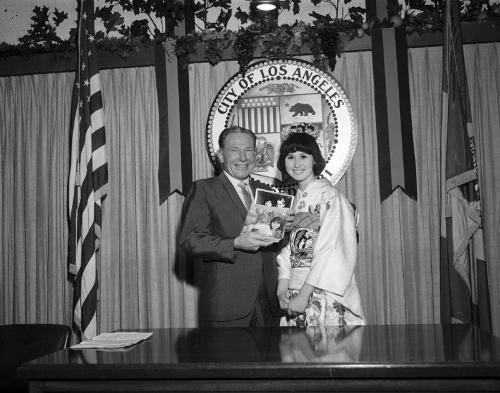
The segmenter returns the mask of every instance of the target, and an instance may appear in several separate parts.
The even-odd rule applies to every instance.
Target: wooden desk
[[[156,329],[149,340],[122,351],[63,350],[25,364],[18,369],[18,376],[29,380],[31,392],[69,392],[202,391],[208,392],[221,391],[244,392],[260,391],[403,392],[455,391],[460,392],[500,392],[500,339],[473,327],[462,325],[375,325],[348,329],[330,329],[323,331],[318,328],[265,328],[253,330],[241,328],[197,329]]]

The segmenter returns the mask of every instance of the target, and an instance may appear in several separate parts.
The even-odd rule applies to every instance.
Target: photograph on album
[[[277,242],[283,238],[285,230],[286,220],[286,216],[293,204],[294,197],[288,194],[275,192],[269,190],[257,189],[254,202],[248,211],[243,230],[245,232],[251,231],[262,233],[270,237]]]

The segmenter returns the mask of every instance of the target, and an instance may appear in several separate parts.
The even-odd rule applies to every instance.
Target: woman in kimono
[[[281,307],[288,315],[282,319],[281,324],[291,326],[332,326],[365,325],[359,292],[354,273],[357,256],[357,245],[355,212],[351,203],[324,178],[318,178],[325,166],[325,161],[313,136],[305,133],[291,133],[281,146],[278,168],[282,173],[286,173],[297,182],[298,188],[293,207],[295,217],[289,235],[289,241],[277,256],[278,272],[278,288],[277,293]]]

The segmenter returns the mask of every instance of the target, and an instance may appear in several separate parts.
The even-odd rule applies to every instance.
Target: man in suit
[[[252,201],[255,188],[267,188],[263,183],[258,184],[250,175],[255,165],[256,136],[252,131],[238,126],[234,126],[224,130],[219,137],[219,150],[217,156],[224,169],[217,177],[195,181],[186,197],[183,208],[183,217],[180,244],[194,259],[195,276],[200,289],[198,306],[200,326],[225,327],[269,326],[278,325],[279,317],[279,307],[276,296],[277,276],[275,261],[275,244],[270,237],[258,232],[241,233],[249,205]]]

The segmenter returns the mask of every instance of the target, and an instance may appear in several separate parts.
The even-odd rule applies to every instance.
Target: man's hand
[[[277,292],[277,296],[279,301],[280,309],[284,310],[288,309],[289,300],[288,295],[288,286],[289,280],[287,279],[279,279],[278,282]]]
[[[247,251],[257,251],[259,248],[268,246],[274,243],[274,240],[270,236],[263,234],[259,232],[248,232],[242,233],[234,239],[234,248],[237,249]]]
[[[287,292],[283,293],[278,293],[277,295],[279,302],[280,308],[283,310],[287,310],[288,308],[289,303],[289,299],[287,295]]]

